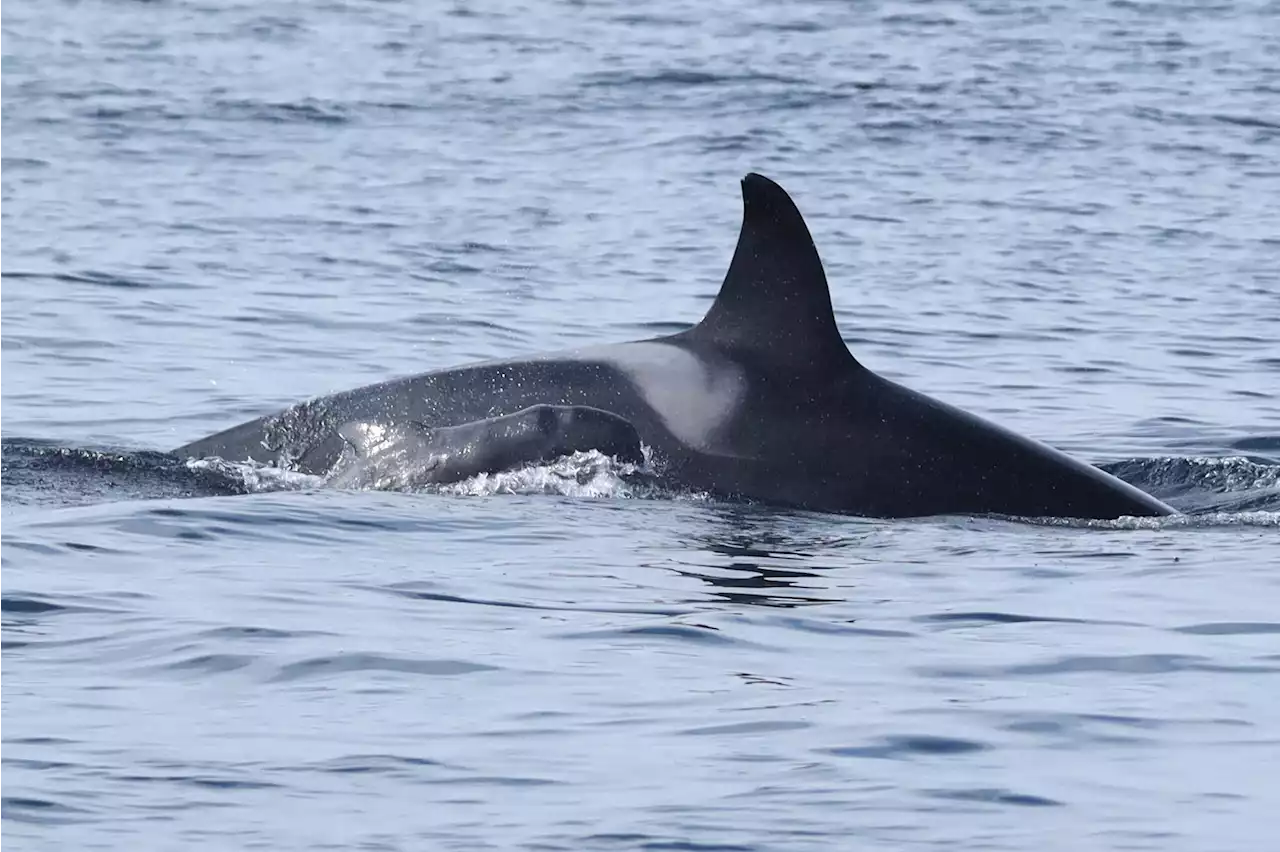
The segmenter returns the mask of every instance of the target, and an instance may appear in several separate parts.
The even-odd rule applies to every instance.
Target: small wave
[[[1230,635],[1273,635],[1280,634],[1280,623],[1270,622],[1212,622],[1172,628],[1173,632],[1195,635],[1211,635],[1215,636]]]
[[[1207,528],[1241,526],[1252,527],[1280,527],[1280,511],[1222,511],[1175,515],[1164,517],[1135,517],[1129,516],[1108,520],[1073,519],[1067,518],[1020,518],[1016,520],[1038,526],[1076,527],[1090,529],[1131,530],[1152,530],[1182,528]]]
[[[192,289],[191,285],[182,282],[145,279],[139,276],[127,277],[94,270],[88,270],[78,273],[23,271],[6,271],[1,274],[4,279],[25,280],[72,284],[86,284],[117,289],[146,290],[177,290]]]
[[[496,666],[460,660],[407,658],[381,654],[348,652],[340,654],[310,658],[283,665],[273,680],[278,681],[324,678],[350,673],[366,677],[372,672],[390,672],[415,675],[434,676],[450,676],[499,670]]]
[[[750,73],[726,74],[688,69],[665,69],[652,72],[605,72],[588,75],[583,84],[587,87],[634,87],[643,88],[661,86],[689,87],[696,86],[710,86],[737,83],[757,84],[762,83],[774,83],[794,85],[802,82],[793,78],[769,74]]]
[[[340,104],[309,98],[294,102],[269,102],[250,99],[221,99],[212,104],[214,117],[230,120],[260,121],[275,124],[307,124],[340,125],[351,123],[352,118],[348,110]]]
[[[1280,514],[1280,465],[1267,460],[1239,456],[1217,457],[1198,457],[1192,456],[1125,460],[1104,465],[1104,470],[1168,502],[1176,508],[1193,516],[1195,525],[1222,525],[1227,523],[1274,526]],[[1165,523],[1182,523],[1186,522],[1165,519]]]
[[[0,165],[4,170],[15,169],[25,169],[34,170],[47,168],[52,165],[49,161],[37,158],[27,157],[6,157],[0,158]]]
[[[39,614],[68,611],[70,607],[33,597],[6,595],[0,601],[0,610],[7,614]]]
[[[1017,793],[1001,788],[970,788],[953,790],[926,790],[926,795],[936,798],[970,802],[1027,807],[1045,807],[1062,806],[1062,802],[1044,797],[1028,794]]]
[[[82,809],[50,799],[26,797],[5,796],[0,802],[0,814],[6,822],[10,821],[50,825],[82,821],[89,818],[89,813]]]
[[[818,635],[866,638],[910,638],[916,634],[908,631],[858,626],[850,623],[833,623],[820,619],[789,615],[771,618],[767,622],[786,629],[797,630]],[[803,599],[807,602],[822,603],[834,603],[833,599]]]
[[[563,634],[558,638],[606,642],[612,646],[628,642],[635,642],[649,647],[658,640],[668,640],[692,645],[750,647],[759,649],[766,647],[756,643],[728,636],[716,628],[698,624],[663,624],[573,632]]]
[[[693,736],[726,736],[764,734],[787,731],[804,730],[813,727],[813,723],[809,721],[763,720],[759,721],[695,727],[677,731],[678,735]]]
[[[340,774],[393,774],[416,775],[426,768],[436,769],[448,768],[447,764],[429,758],[404,756],[392,754],[351,754],[318,761],[307,768],[327,773]]]
[[[231,625],[209,629],[198,634],[198,638],[203,640],[224,641],[234,641],[247,640],[256,642],[267,641],[285,640],[303,637],[333,635],[328,633],[319,631],[294,631],[252,626],[243,626]]]
[[[142,103],[123,106],[110,106],[96,105],[85,107],[77,111],[80,116],[89,120],[115,126],[124,132],[128,132],[125,128],[154,120],[176,123],[189,120],[189,116],[184,112],[176,110],[165,104]]]
[[[1090,624],[1098,622],[1086,619],[993,612],[942,612],[913,617],[915,621],[951,624],[959,623],[965,626],[982,626],[996,624],[1016,624],[1050,622],[1057,623]]]
[[[1232,449],[1247,452],[1275,452],[1280,453],[1280,435],[1268,435],[1266,436],[1251,436],[1234,441],[1230,445]],[[1273,359],[1275,366],[1280,366],[1280,359]],[[1276,461],[1275,464],[1280,465],[1280,461]]]
[[[239,481],[216,470],[189,467],[183,460],[164,452],[103,447],[72,447],[35,439],[7,438],[3,441],[0,474],[6,500],[21,503],[70,505],[116,499],[211,496],[245,493]]]
[[[1270,674],[1280,672],[1280,666],[1252,663],[1240,665],[1217,663],[1206,657],[1198,655],[1163,653],[1121,655],[1087,655],[1064,656],[1042,662],[989,666],[942,666],[923,668],[918,671],[927,676],[951,679],[982,679],[1012,677],[1046,677],[1058,675],[1172,675],[1192,673]]]
[[[253,790],[276,789],[282,786],[273,782],[259,780],[177,774],[129,774],[125,775],[114,775],[113,780],[131,783],[157,783],[165,785],[175,784],[208,790]]]
[[[431,603],[450,603],[477,606],[538,610],[554,612],[586,612],[631,615],[675,617],[691,614],[687,609],[662,606],[641,607],[575,605],[556,602],[544,603],[532,600],[508,600],[467,597],[421,589],[416,582],[383,586],[357,587],[376,592],[398,596],[406,599]]]
[[[1214,114],[1210,117],[1217,122],[1244,127],[1272,130],[1280,130],[1280,123],[1269,117],[1262,117],[1250,115]]]
[[[233,672],[250,667],[256,662],[256,658],[249,655],[221,653],[209,653],[196,655],[155,667],[152,671],[159,671],[174,675],[191,677],[203,681],[209,676]]]
[[[985,750],[989,747],[982,743],[970,740],[930,735],[889,736],[875,744],[863,746],[825,748],[821,751],[834,756],[882,759],[903,759],[920,756],[946,756],[970,753]]]

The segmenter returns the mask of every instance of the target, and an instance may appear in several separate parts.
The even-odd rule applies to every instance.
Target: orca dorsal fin
[[[824,269],[808,227],[794,202],[780,185],[759,174],[750,172],[741,182],[743,198],[743,220],[736,249],[718,295],[702,321],[687,333],[690,337],[741,350],[767,352],[772,360],[795,366],[825,364],[854,359],[842,340],[836,323]]]

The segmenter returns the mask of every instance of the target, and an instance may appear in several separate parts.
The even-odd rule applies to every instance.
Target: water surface
[[[185,848],[804,850],[855,848],[1269,850],[1277,812],[1280,504],[1280,119],[1280,18],[1273,3],[648,3],[150,3],[16,1],[4,10],[3,833],[14,849]],[[740,176],[755,169],[783,182],[810,220],[847,344],[868,368],[1098,463],[1185,511],[1172,520],[1071,526],[966,517],[884,521],[780,511],[635,489],[608,464],[533,469],[427,494],[343,493],[272,475],[238,480],[172,463],[157,452],[313,395],[472,360],[649,336],[696,322],[712,299],[737,239]]]

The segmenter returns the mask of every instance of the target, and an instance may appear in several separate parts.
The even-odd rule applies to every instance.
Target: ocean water
[[[1280,8],[1273,2],[712,2],[241,3],[11,0],[3,14],[3,840],[12,849],[1028,850],[1271,850],[1280,806],[1280,157]],[[868,368],[1104,466],[1182,509],[1175,519],[1081,524],[956,517],[888,521],[786,511],[649,490],[592,455],[417,493],[337,491],[298,476],[173,461],[161,451],[310,396],[472,360],[646,337],[696,322],[712,299],[737,239],[740,176],[753,169],[780,180],[804,211],[826,265],[841,331]]]

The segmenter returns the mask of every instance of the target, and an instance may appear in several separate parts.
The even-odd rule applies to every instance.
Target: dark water
[[[1280,806],[1280,345],[1280,7],[1268,2],[529,4],[11,2],[3,10],[3,838],[12,848],[737,849],[1270,850]],[[754,168],[792,191],[816,234],[847,343],[869,368],[1103,465],[1186,512],[1168,520],[1055,526],[963,517],[890,522],[785,512],[644,491],[600,459],[530,469],[421,494],[344,493],[270,473],[176,463],[157,452],[308,396],[470,360],[646,336],[695,321],[710,302],[736,240],[739,176]]]

